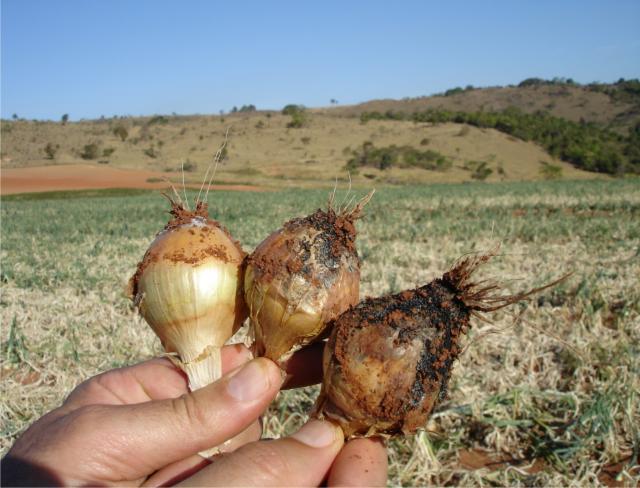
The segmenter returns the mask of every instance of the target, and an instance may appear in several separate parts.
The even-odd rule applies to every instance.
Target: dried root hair
[[[176,219],[199,216],[206,219],[209,218],[208,209],[208,204],[204,201],[200,200],[196,202],[195,208],[192,212],[179,197],[175,198],[165,192],[161,193],[169,202],[171,206],[169,213]]]
[[[349,191],[343,200],[339,205],[335,206],[335,187],[333,192],[330,196],[328,202],[328,213],[334,212],[339,217],[352,221],[352,222],[360,218],[363,214],[364,208],[372,198],[375,192],[375,189],[373,189],[361,199],[354,204],[355,196],[352,196],[350,200],[345,203],[345,201],[348,196]]]
[[[224,139],[214,156],[213,163],[209,165],[205,174],[198,193],[194,200],[194,210],[191,211],[186,191],[184,168],[184,161],[181,162],[182,182],[183,197],[177,190],[173,183],[167,177],[162,178],[169,186],[171,193],[168,193],[168,189],[160,194],[169,201],[171,208],[168,212],[176,219],[187,216],[199,216],[204,218],[208,218],[208,194],[216,174],[216,172],[222,158],[222,154],[228,142],[228,137],[230,128],[227,128]],[[204,198],[201,198],[203,193],[205,189]]]
[[[499,244],[489,251],[484,253],[479,253],[461,258],[454,264],[450,270],[443,275],[442,280],[455,290],[459,299],[470,309],[472,314],[482,320],[486,320],[483,314],[493,312],[526,299],[533,295],[558,284],[568,278],[573,272],[568,273],[556,280],[540,287],[511,295],[499,293],[503,288],[497,281],[489,280],[473,281],[472,276],[476,270],[497,255]]]

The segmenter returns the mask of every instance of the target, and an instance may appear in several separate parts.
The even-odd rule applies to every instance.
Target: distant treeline
[[[436,124],[449,122],[467,124],[478,127],[495,129],[525,141],[532,141],[544,147],[551,155],[585,170],[611,174],[640,173],[640,121],[631,128],[628,135],[624,136],[601,127],[593,123],[571,121],[551,115],[545,112],[526,113],[516,108],[510,108],[503,111],[489,111],[467,112],[443,110],[432,110],[410,113],[391,111],[383,112],[363,112],[360,117],[363,123],[373,119],[382,120],[409,120]]]
[[[589,91],[603,93],[607,95],[616,101],[635,103],[640,103],[640,80],[636,79],[625,80],[623,77],[614,83],[602,83],[594,82],[586,84],[581,84],[576,82],[571,78],[556,77],[551,79],[546,79],[535,77],[531,77],[520,82],[517,87],[521,88],[530,87],[548,86],[563,87],[580,87]],[[449,89],[442,93],[435,94],[434,96],[440,96],[449,97],[470,91],[484,89],[471,85],[464,87],[457,87]],[[507,85],[512,88],[515,85]]]
[[[577,83],[570,78],[557,78],[549,80],[538,78],[528,78],[519,83],[518,87],[537,86],[580,86],[590,91],[604,93],[617,101],[637,102],[640,98],[640,80],[636,79],[632,79],[626,80],[622,77],[616,83],[600,83],[594,82],[584,85]]]

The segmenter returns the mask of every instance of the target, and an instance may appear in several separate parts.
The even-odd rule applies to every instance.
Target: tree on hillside
[[[68,123],[69,115],[66,113],[62,115],[61,119],[62,125],[66,125],[67,121]]]
[[[281,113],[284,115],[292,115],[295,113],[299,112],[303,112],[305,109],[304,105],[294,104],[288,104],[282,109]]]
[[[546,81],[543,79],[535,77],[525,79],[518,84],[518,87],[537,86],[538,86],[546,84]]]

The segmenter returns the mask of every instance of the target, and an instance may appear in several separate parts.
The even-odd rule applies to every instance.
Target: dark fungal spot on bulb
[[[471,316],[495,311],[556,283],[525,293],[513,295],[499,295],[499,286],[485,282],[474,283],[469,278],[479,265],[488,260],[493,253],[464,259],[441,278],[416,289],[404,291],[398,294],[366,299],[341,315],[333,322],[333,331],[325,350],[323,364],[324,376],[322,390],[315,409],[316,415],[335,421],[342,427],[346,437],[411,434],[424,426],[434,407],[445,398],[451,370],[461,351],[461,338],[469,330]]]

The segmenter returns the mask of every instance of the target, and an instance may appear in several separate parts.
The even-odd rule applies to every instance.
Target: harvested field
[[[459,360],[453,369],[448,398],[437,407],[423,433],[389,442],[390,485],[598,486],[602,484],[636,486],[640,481],[640,396],[640,183],[637,179],[602,181],[444,185],[378,189],[358,227],[358,248],[362,264],[361,296],[396,292],[429,282],[451,266],[460,255],[501,245],[501,254],[478,272],[478,277],[497,277],[510,294],[546,283],[571,270],[575,273],[565,282],[520,305],[496,313],[493,323],[473,321]],[[88,198],[59,199],[23,196],[3,197],[0,319],[3,325],[1,364],[3,392],[0,408],[2,453],[35,418],[58,404],[75,385],[97,372],[139,361],[160,353],[160,345],[151,331],[132,309],[122,290],[149,242],[166,221],[168,206],[155,192],[112,195],[93,192]],[[326,205],[327,191],[248,192],[210,192],[211,215],[225,224],[248,252],[286,220]],[[305,420],[318,392],[318,387],[282,392],[265,417],[265,436],[279,436],[292,431]]]

